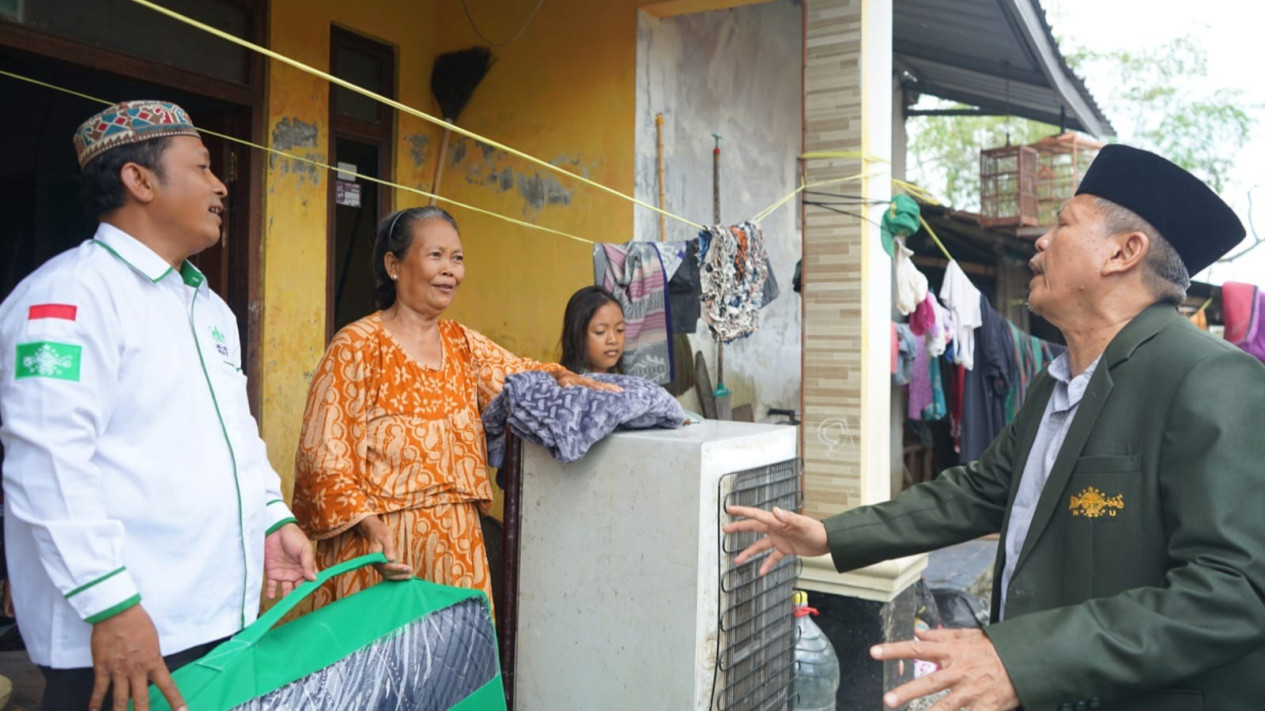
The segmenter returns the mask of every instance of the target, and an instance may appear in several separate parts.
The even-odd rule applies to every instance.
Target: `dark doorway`
[[[329,201],[327,340],[339,329],[375,310],[372,255],[377,221],[391,210],[391,193],[378,184],[340,171],[330,183]],[[392,175],[391,151],[394,128],[394,112],[390,107],[340,87],[333,87],[331,94],[331,150],[335,164],[347,171],[388,181]],[[385,96],[394,97],[395,52],[393,48],[337,27],[331,27],[331,70],[334,75]]]
[[[82,121],[102,107],[99,103],[0,75],[0,95],[7,106],[24,108],[0,114],[0,154],[7,157],[0,165],[0,220],[7,226],[0,234],[0,300],[6,297],[20,281],[53,256],[92,237],[97,222],[86,214],[78,198],[78,166],[72,142],[73,132]],[[232,135],[249,136],[249,109],[154,84],[96,71],[57,60],[0,48],[0,69],[111,101],[133,98],[162,98],[180,103],[199,127]],[[241,149],[228,141],[204,134],[203,139],[212,153],[212,167],[229,188],[228,213],[221,242],[192,260],[206,273],[211,287],[225,298],[237,316],[243,338],[247,333],[248,266],[249,200],[246,181],[241,179],[246,163]]]
[[[335,272],[331,276],[334,281],[334,331],[370,313],[375,309],[373,264],[372,259],[379,208],[379,185],[368,181],[336,177],[335,190],[334,226]],[[355,173],[380,178],[378,162],[380,147],[341,137],[335,140],[336,163],[355,165]]]

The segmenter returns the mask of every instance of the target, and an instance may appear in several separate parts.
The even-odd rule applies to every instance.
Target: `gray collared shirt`
[[[1023,471],[1008,523],[1005,548],[1005,565],[1002,575],[1000,611],[1003,618],[1008,587],[1031,524],[1034,512],[1085,391],[1101,357],[1097,358],[1081,375],[1071,378],[1066,352],[1051,362],[1048,372],[1056,381]]]

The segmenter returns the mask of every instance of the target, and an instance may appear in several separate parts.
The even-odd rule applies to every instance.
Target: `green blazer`
[[[914,486],[890,502],[849,511],[825,521],[834,564],[842,571],[999,532],[1003,535],[995,565],[991,638],[1027,711],[1172,711],[1265,709],[1265,366],[1229,344],[1199,331],[1171,307],[1156,304],[1135,317],[1110,343],[1094,373],[1043,490],[1008,589],[1004,621],[998,609],[1007,524],[1016,489],[1055,381],[1045,371],[1034,380],[1023,408],[978,461],[943,471],[935,481]]]

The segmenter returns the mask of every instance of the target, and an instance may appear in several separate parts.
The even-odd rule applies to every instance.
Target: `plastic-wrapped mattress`
[[[284,709],[357,710],[418,710],[503,711],[505,707],[494,628],[485,596],[479,591],[443,586],[420,580],[381,583],[274,629],[277,622],[321,583],[335,575],[386,559],[377,554],[349,561],[322,572],[317,581],[303,584],[250,626],[197,661],[172,674],[190,709],[271,711]],[[151,687],[151,709],[170,709],[159,691]]]

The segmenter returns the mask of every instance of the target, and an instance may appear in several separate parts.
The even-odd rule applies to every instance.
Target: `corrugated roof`
[[[894,67],[905,75],[902,80],[906,88],[999,113],[1006,113],[1058,125],[1062,119],[1065,126],[1102,138],[1114,135],[1114,130],[1082,81],[1070,70],[1058,47],[1038,0],[894,0],[893,41]]]

